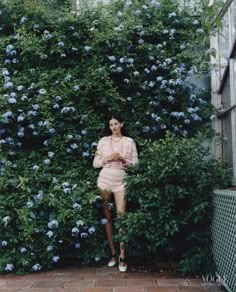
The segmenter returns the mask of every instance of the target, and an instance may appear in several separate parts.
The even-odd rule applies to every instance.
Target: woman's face
[[[109,127],[112,133],[113,134],[117,135],[121,134],[121,128],[123,127],[123,123],[122,123],[115,119],[111,119],[109,122]]]

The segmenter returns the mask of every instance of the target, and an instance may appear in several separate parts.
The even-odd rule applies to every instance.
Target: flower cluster
[[[196,73],[200,74],[199,67],[201,55],[202,39],[207,34],[200,18],[192,15],[190,10],[181,11],[177,1],[142,0],[138,1],[124,0],[119,4],[115,1],[106,6],[106,11],[94,7],[94,13],[77,14],[63,11],[63,17],[53,17],[44,6],[56,1],[33,2],[29,9],[27,1],[22,1],[15,6],[11,0],[0,3],[1,18],[0,29],[0,58],[3,64],[0,73],[0,145],[1,149],[0,166],[0,198],[2,206],[0,210],[0,259],[0,272],[25,271],[36,272],[46,267],[51,267],[60,261],[64,252],[74,248],[80,260],[87,263],[94,260],[98,260],[104,256],[103,229],[108,220],[98,216],[102,205],[101,200],[96,197],[97,172],[92,169],[92,162],[97,146],[98,138],[107,134],[105,121],[109,112],[122,112],[130,135],[144,146],[146,139],[156,140],[165,136],[167,131],[175,132],[179,136],[190,137],[206,125],[211,110],[206,89],[199,89],[194,82]],[[113,211],[113,203],[108,203],[109,210]]]

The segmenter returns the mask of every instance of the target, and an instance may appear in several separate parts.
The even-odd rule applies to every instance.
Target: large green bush
[[[203,137],[199,136],[192,138],[181,138],[169,133],[165,138],[147,145],[142,153],[139,166],[130,170],[130,174],[127,180],[127,200],[131,206],[126,214],[116,222],[119,227],[120,223],[126,231],[123,240],[129,243],[130,249],[145,257],[151,257],[156,262],[168,259],[178,263],[178,269],[185,273],[208,273],[214,269],[212,258],[209,226],[211,221],[213,188],[229,185],[230,171],[223,162],[206,159],[209,149],[204,145]]]
[[[194,73],[201,73],[201,68],[206,69],[209,55],[207,48],[209,30],[212,24],[205,19],[210,19],[211,12],[206,6],[204,10],[196,10],[180,9],[176,1],[116,1],[105,9],[101,7],[79,15],[66,9],[52,10],[52,6],[44,6],[47,1],[29,0],[14,1],[8,0],[0,3],[0,61],[2,65],[0,84],[0,159],[1,166],[0,187],[0,271],[36,271],[53,265],[66,253],[74,254],[86,263],[102,257],[106,251],[103,242],[104,238],[98,212],[99,202],[96,191],[96,181],[97,173],[91,166],[98,139],[104,134],[104,119],[110,111],[122,112],[131,136],[141,145],[141,153],[145,148],[145,141],[163,138],[168,130],[182,137],[192,137],[200,130],[205,131],[209,125],[209,117],[211,113],[210,95],[207,89],[198,89],[190,81]],[[167,217],[166,224],[172,224]]]

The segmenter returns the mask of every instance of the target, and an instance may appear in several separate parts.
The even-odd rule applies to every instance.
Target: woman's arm
[[[136,145],[134,141],[132,139],[131,142],[131,155],[130,159],[126,158],[122,158],[121,160],[123,164],[123,166],[125,166],[126,167],[130,165],[134,165],[138,163],[138,155]]]
[[[102,143],[101,139],[100,139],[97,146],[97,152],[96,150],[95,156],[93,162],[93,167],[95,168],[99,168],[103,167],[106,163],[106,161],[107,160],[103,159],[102,154]]]
[[[96,168],[100,168],[104,166],[107,162],[115,161],[119,160],[119,155],[118,153],[114,153],[109,156],[105,156],[104,151],[104,149],[102,149],[104,145],[104,140],[102,139],[100,139],[97,146],[97,150],[95,154],[95,156],[93,162],[93,167]]]

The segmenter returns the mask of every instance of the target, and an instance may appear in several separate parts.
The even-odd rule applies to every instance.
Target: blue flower
[[[53,152],[48,152],[48,157],[51,158],[53,157],[55,153]]]
[[[203,29],[199,28],[195,31],[198,33],[203,33],[204,32]]]
[[[73,235],[75,235],[79,234],[80,231],[78,227],[73,227],[71,231]]]
[[[71,189],[69,188],[65,188],[63,189],[64,193],[71,193]]]
[[[128,0],[127,0],[125,4],[125,8],[127,8],[133,4],[132,1]]]
[[[114,62],[116,59],[116,57],[114,56],[108,56],[108,58],[109,60]]]
[[[49,165],[51,161],[49,160],[51,159],[46,159],[42,162],[44,162],[44,164]]]
[[[18,87],[17,85],[17,90],[20,91],[24,88],[22,87],[24,86],[20,85]]]
[[[60,259],[60,258],[57,254],[55,257],[54,255],[52,259],[53,261],[53,262],[57,263]]]
[[[54,229],[58,228],[59,224],[57,220],[53,220],[48,223],[48,228],[50,229]]]
[[[48,92],[44,89],[40,89],[39,92],[39,94],[44,95]]]
[[[21,113],[21,115],[17,117],[17,121],[20,122],[24,120],[25,118]]]
[[[27,249],[24,247],[23,246],[20,250],[21,253],[23,253],[27,252]]]
[[[77,203],[74,203],[73,206],[74,209],[82,209],[81,205]]]
[[[119,66],[117,68],[117,72],[119,73],[123,71],[123,68]]]
[[[143,39],[139,39],[138,42],[140,45],[144,43],[144,40]]]
[[[103,218],[102,220],[101,218],[101,224],[103,224],[103,225],[108,223],[107,219]]]
[[[18,102],[17,101],[15,98],[9,98],[8,101],[10,104],[14,104]]]
[[[79,249],[81,245],[81,244],[77,242],[75,245],[75,248]]]
[[[88,233],[84,232],[82,233],[81,234],[81,238],[87,238],[88,237]]]
[[[37,195],[35,197],[36,200],[42,200],[44,196],[44,195],[43,191],[39,191]]]
[[[79,91],[80,90],[80,86],[79,85],[75,85],[73,88],[74,91]]]
[[[85,46],[84,49],[84,50],[88,52],[89,51],[93,48],[89,46]]]
[[[56,130],[53,128],[49,128],[48,131],[50,134],[54,134]]]
[[[38,110],[40,108],[38,104],[33,104],[32,107],[34,110]]]
[[[76,223],[77,227],[85,225],[83,224],[85,223],[81,220],[80,220],[76,221]]]
[[[64,42],[60,41],[59,43],[58,41],[58,46],[60,47],[64,47]]]
[[[41,265],[37,263],[37,265],[36,263],[33,267],[32,265],[32,270],[34,271],[38,271],[42,269],[42,266]]]
[[[29,208],[33,207],[34,203],[32,201],[28,201],[26,204],[27,207]]]
[[[62,182],[62,187],[64,188],[69,187],[70,184],[68,182],[64,182],[63,184]]]
[[[14,267],[14,265],[12,264],[7,264],[5,268],[3,269],[8,272],[9,272],[13,271]]]
[[[123,16],[123,13],[120,11],[118,11],[116,15],[119,17]]]
[[[10,44],[8,46],[7,44],[6,53],[7,53],[11,52],[14,48],[14,46]]]
[[[27,19],[28,18],[23,16],[20,21],[22,23],[24,23]]]
[[[51,230],[47,232],[46,234],[50,239],[54,234]]]
[[[17,133],[18,136],[20,137],[24,137],[24,129],[22,126]]]
[[[10,75],[10,74],[7,68],[3,68],[2,70],[2,74],[4,77]]]
[[[36,171],[39,169],[39,166],[37,165],[35,165],[31,168]]]
[[[194,121],[201,121],[202,119],[200,116],[195,113],[192,113],[191,116]]]
[[[176,15],[176,13],[174,12],[172,12],[168,14],[168,16],[169,18],[177,16]]]
[[[91,234],[95,232],[95,227],[93,226],[88,229],[89,234]]]
[[[8,82],[4,84],[4,88],[8,88],[6,89],[11,88],[13,87],[13,83],[9,81]]]
[[[186,124],[190,124],[190,120],[189,119],[185,119],[184,122]]]
[[[45,140],[43,143],[43,145],[48,146],[50,142],[49,140]]]
[[[137,16],[140,16],[142,12],[139,10],[137,10],[133,13]]]
[[[2,247],[3,246],[7,246],[8,244],[8,242],[4,240],[1,242]]]
[[[53,250],[53,246],[49,245],[51,246],[47,246],[47,251],[52,251]]]
[[[143,130],[144,133],[148,133],[150,131],[150,127],[148,126],[144,126],[142,130]]]

